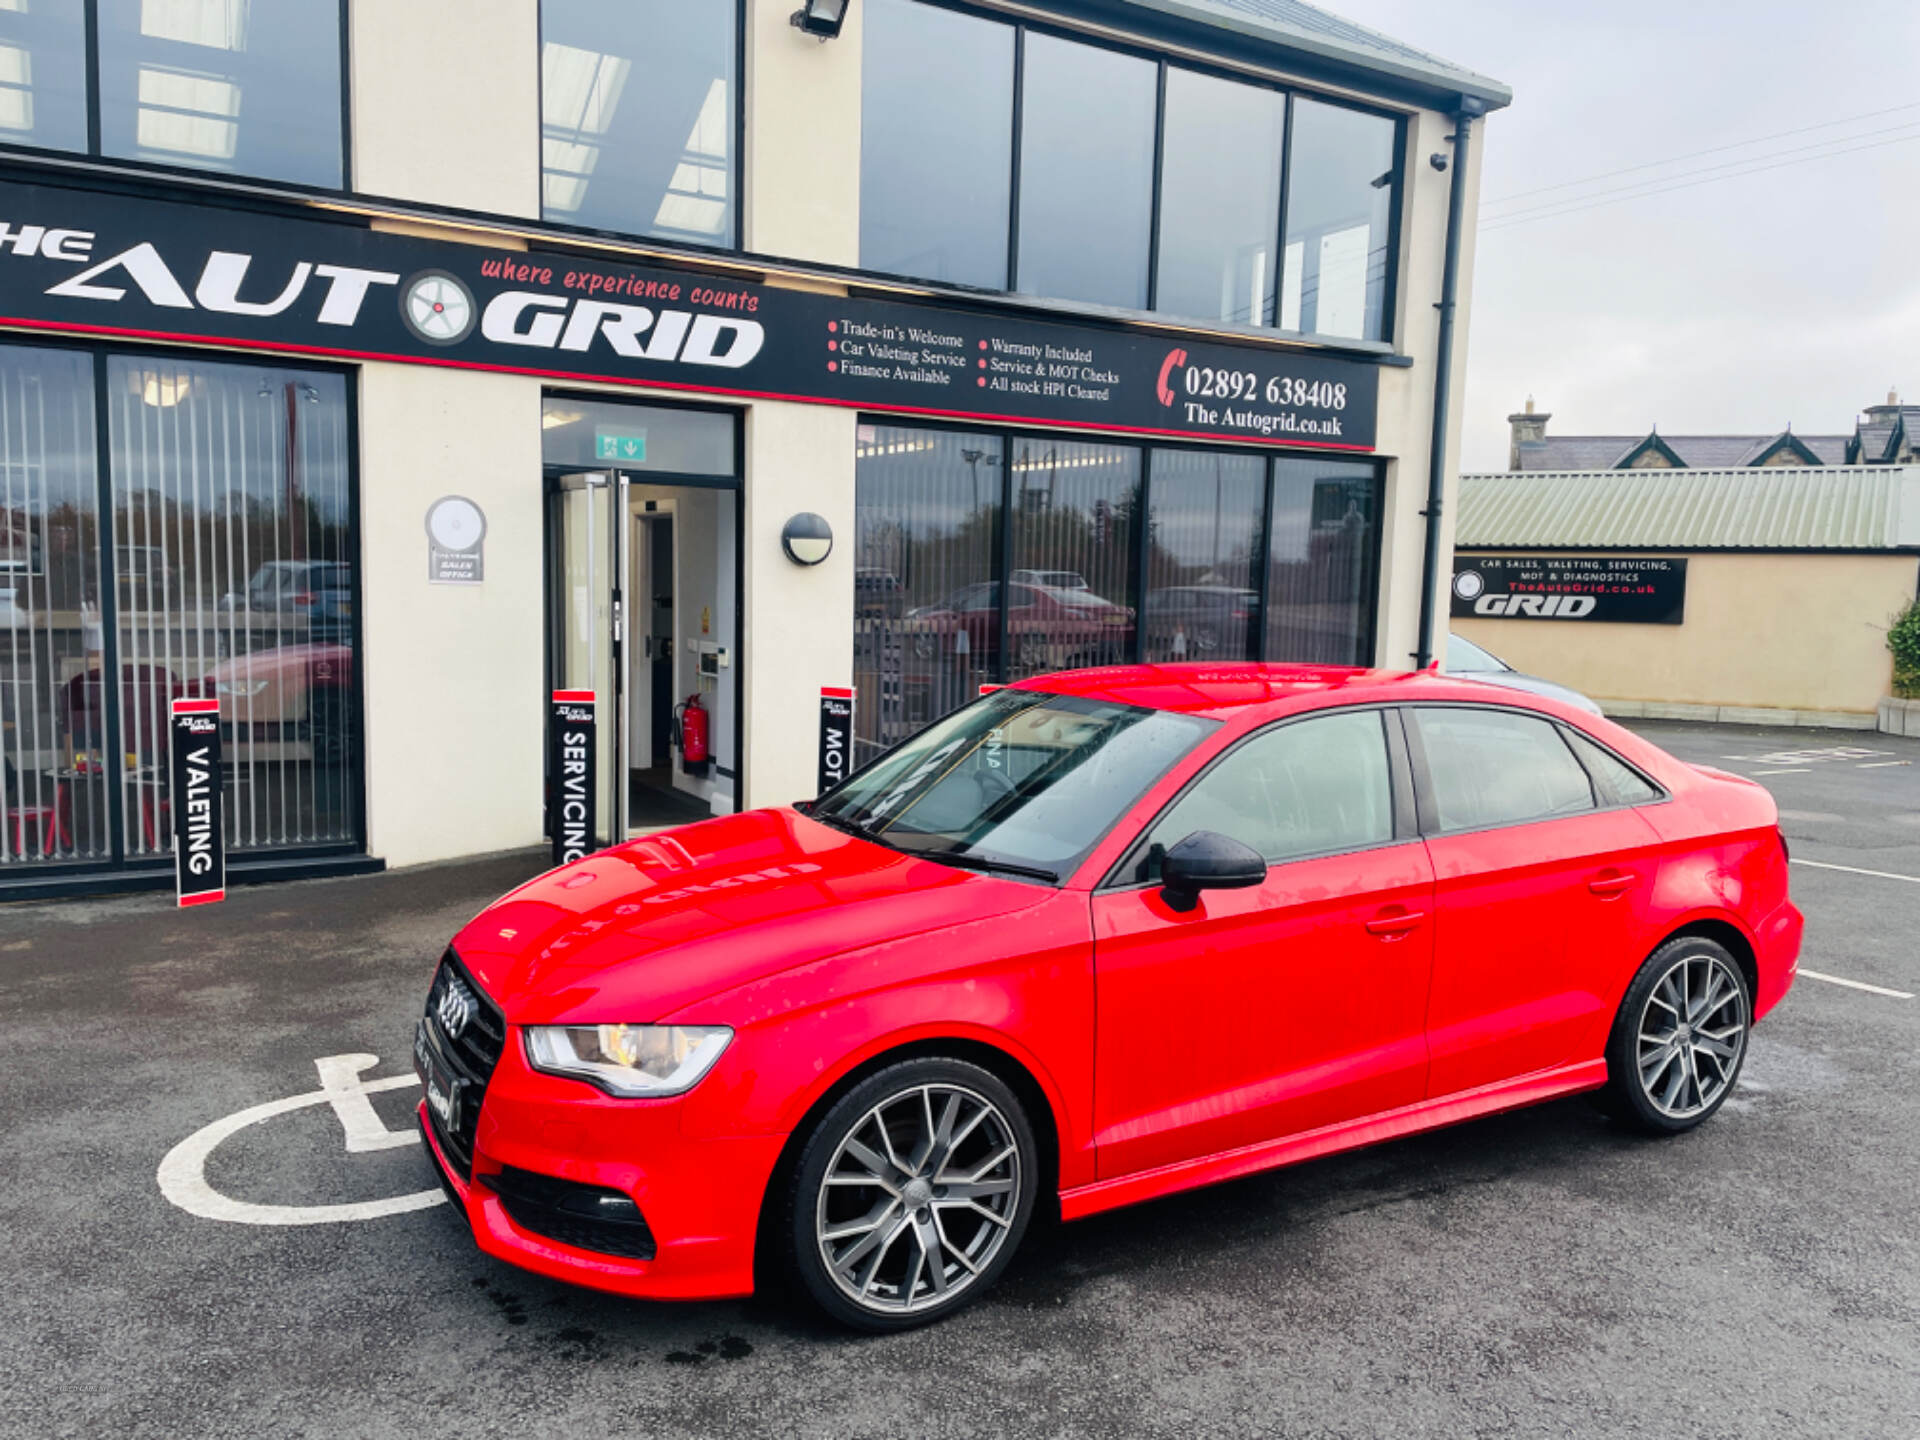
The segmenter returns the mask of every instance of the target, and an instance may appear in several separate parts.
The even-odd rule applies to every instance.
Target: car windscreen
[[[902,744],[822,798],[809,812],[815,818],[905,852],[964,866],[1063,881],[1146,790],[1216,727],[1218,722],[1118,703],[1008,688],[979,700]]]
[[[1445,670],[1450,673],[1498,673],[1511,671],[1511,667],[1488,652],[1459,636],[1450,633],[1447,642]]]

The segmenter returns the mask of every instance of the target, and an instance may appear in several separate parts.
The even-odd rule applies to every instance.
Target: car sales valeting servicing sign
[[[1456,554],[1450,611],[1453,617],[1580,621],[1680,625],[1684,619],[1687,559],[1680,556],[1546,556],[1530,554]]]
[[[175,855],[178,905],[187,906],[220,901],[225,897],[224,827],[222,793],[222,765],[219,705],[216,699],[176,699],[171,702],[170,765],[168,787]]]
[[[363,218],[315,209],[280,213],[0,182],[0,326],[465,368],[915,414],[1364,453],[1375,447],[1378,374],[1376,360],[1294,343],[1183,338],[1157,330],[894,299],[826,295],[662,265],[639,266],[576,255],[453,243],[371,229]],[[641,452],[642,436],[614,436],[614,447]]]

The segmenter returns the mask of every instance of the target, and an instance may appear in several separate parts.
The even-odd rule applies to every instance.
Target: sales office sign
[[[1251,442],[1364,454],[1374,447],[1378,370],[1373,363],[1306,349],[1180,340],[1119,328],[868,299],[823,296],[696,272],[442,242],[369,229],[344,217],[299,217],[0,182],[0,325],[200,342],[277,351],[451,366],[952,417]]]

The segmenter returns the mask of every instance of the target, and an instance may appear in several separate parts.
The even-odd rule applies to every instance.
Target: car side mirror
[[[1257,886],[1266,879],[1268,868],[1264,857],[1244,843],[1217,832],[1202,830],[1193,832],[1166,851],[1161,866],[1162,892],[1170,908],[1184,913],[1197,907],[1201,891],[1212,889],[1236,889]]]

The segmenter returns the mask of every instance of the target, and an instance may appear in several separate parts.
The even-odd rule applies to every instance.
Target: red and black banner
[[[597,836],[597,760],[595,692],[588,690],[554,690],[552,694],[549,728],[551,797],[549,819],[553,864],[557,866],[577,860],[599,848]]]
[[[1450,615],[1460,617],[1677,625],[1684,623],[1687,559],[1673,556],[1548,556],[1529,554],[1456,554]]]
[[[354,216],[296,217],[47,185],[0,183],[0,326],[211,343],[273,351],[438,365],[939,416],[1367,453],[1376,444],[1377,364],[1310,348],[1171,337],[1161,331],[853,296],[827,296],[694,271],[446,242],[373,230]]]
[[[168,794],[175,854],[178,904],[182,907],[224,900],[225,872],[222,763],[219,706],[216,699],[176,699],[171,702]]]
[[[818,768],[818,793],[823,794],[851,774],[855,690],[847,687],[822,687],[820,691],[820,726]]]

